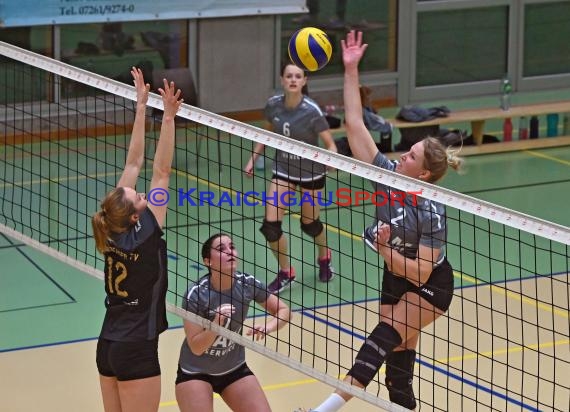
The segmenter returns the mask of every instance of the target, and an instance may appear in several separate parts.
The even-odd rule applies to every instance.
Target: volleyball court
[[[568,311],[570,291],[568,274],[570,229],[445,189],[420,182],[184,104],[178,115],[189,122],[177,130],[176,160],[169,193],[169,208],[165,229],[169,257],[168,311],[205,326],[275,361],[388,410],[403,410],[387,400],[382,370],[365,391],[345,385],[342,380],[363,340],[378,322],[379,298],[383,263],[379,256],[363,246],[361,231],[374,220],[374,205],[365,195],[371,191],[369,180],[384,183],[403,193],[421,193],[423,197],[446,204],[448,217],[447,255],[455,270],[455,297],[448,313],[422,332],[413,384],[421,410],[568,410],[570,364]],[[124,164],[136,96],[132,87],[2,43],[0,49],[2,55],[0,84],[8,100],[2,103],[0,123],[5,142],[0,153],[1,185],[0,231],[102,280],[102,260],[96,254],[89,221],[104,194],[113,186]],[[279,269],[260,231],[271,171],[258,171],[252,179],[245,178],[242,170],[256,142],[322,163],[333,169],[328,175],[321,218],[325,223],[336,276],[330,283],[318,282],[315,246],[300,229],[299,210],[300,195],[292,196],[283,229],[290,238],[292,264],[297,270],[296,284],[279,295],[298,313],[286,327],[261,342],[233,333],[181,309],[183,296],[190,282],[205,273],[198,254],[202,243],[213,233],[229,232],[241,249],[242,269],[270,283]],[[149,99],[148,139],[157,139],[151,108],[161,109],[161,99],[153,94]],[[262,308],[256,306],[251,313],[257,323],[265,319]],[[152,165],[149,154],[143,176],[147,188]]]

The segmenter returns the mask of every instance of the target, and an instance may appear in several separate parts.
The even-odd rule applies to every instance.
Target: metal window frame
[[[537,91],[567,87],[570,83],[570,73],[542,76],[524,77],[523,69],[524,49],[524,19],[525,7],[530,4],[545,3],[556,3],[561,0],[441,0],[431,1],[401,0],[400,5],[398,43],[398,86],[397,99],[399,104],[455,98],[466,98],[496,94],[499,89],[500,79],[476,82],[470,82],[454,84],[416,87],[417,24],[418,14],[424,12],[442,10],[456,10],[472,8],[509,7],[508,20],[507,63],[507,70],[513,84],[514,90],[518,92]]]

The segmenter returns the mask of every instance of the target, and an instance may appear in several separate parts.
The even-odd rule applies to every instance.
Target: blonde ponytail
[[[103,254],[108,250],[108,246],[111,239],[111,235],[126,232],[132,225],[131,216],[137,212],[132,202],[125,197],[125,190],[121,186],[110,191],[105,197],[101,204],[101,210],[97,211],[92,217],[92,221],[93,233],[97,250]]]
[[[424,168],[430,171],[430,178],[427,180],[431,183],[435,183],[444,177],[449,167],[451,167],[456,171],[461,172],[464,160],[456,155],[461,150],[461,146],[458,150],[451,147],[445,147],[439,139],[432,137],[428,137],[423,140],[424,146]]]
[[[108,227],[105,221],[105,213],[102,209],[92,216],[92,223],[93,233],[96,245],[98,251],[103,254],[107,251],[107,247],[108,241],[110,234]]]
[[[453,149],[451,146],[446,149],[447,161],[448,166],[452,168],[459,173],[463,173],[464,159],[461,157],[457,156],[457,155],[461,150],[462,146],[458,149]]]

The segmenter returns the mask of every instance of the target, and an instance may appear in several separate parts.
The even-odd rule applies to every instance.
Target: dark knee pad
[[[385,381],[389,394],[390,400],[395,403],[408,409],[416,409],[416,401],[412,384],[416,353],[415,350],[405,350],[403,351],[396,351],[389,354],[386,358],[386,377]]]
[[[279,240],[283,233],[281,226],[282,226],[282,222],[280,221],[271,222],[264,219],[262,226],[259,230],[264,236],[268,242],[274,242]]]
[[[371,333],[361,347],[357,355],[353,366],[348,373],[365,387],[371,382],[383,363],[387,355],[396,347],[401,344],[402,340],[398,332],[391,326],[386,323],[380,322]]]
[[[313,238],[321,234],[324,228],[324,227],[321,221],[317,218],[317,219],[307,224],[301,222],[301,230]]]

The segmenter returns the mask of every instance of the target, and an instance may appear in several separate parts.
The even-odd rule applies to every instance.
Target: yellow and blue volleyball
[[[288,45],[288,53],[291,60],[294,64],[303,69],[311,72],[323,68],[330,60],[332,53],[332,45],[326,33],[318,28],[312,27],[305,27],[294,33],[291,38]]]

